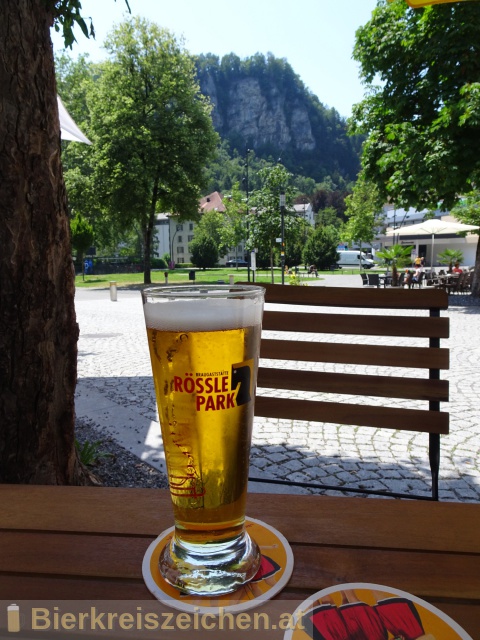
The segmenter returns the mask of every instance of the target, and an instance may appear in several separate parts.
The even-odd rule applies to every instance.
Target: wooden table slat
[[[288,584],[275,601],[293,606],[319,590],[343,582],[374,582],[407,591],[427,600],[448,614],[469,632],[474,640],[480,639],[480,505],[468,504],[290,495],[249,494],[247,513],[277,528],[290,542],[294,556],[294,571]],[[141,562],[150,542],[173,522],[170,501],[167,491],[147,489],[111,489],[96,487],[0,486],[0,597],[11,602],[26,600],[116,600],[153,601],[141,578]]]

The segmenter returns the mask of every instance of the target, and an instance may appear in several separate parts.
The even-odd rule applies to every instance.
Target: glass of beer
[[[245,511],[255,391],[263,311],[264,289],[256,286],[230,285],[163,286],[143,290],[142,295],[154,381],[175,521],[175,530],[172,538],[161,553],[160,570],[166,581],[188,594],[212,596],[232,592],[255,576],[260,562],[259,548],[245,530]]]

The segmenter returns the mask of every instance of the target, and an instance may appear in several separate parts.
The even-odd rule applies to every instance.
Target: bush
[[[154,269],[167,269],[168,265],[167,264],[163,258],[152,258],[151,261],[151,268]]]

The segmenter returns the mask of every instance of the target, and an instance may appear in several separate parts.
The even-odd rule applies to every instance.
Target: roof
[[[223,203],[221,194],[217,191],[216,191],[200,199],[200,212],[204,213],[208,211],[215,210],[222,212],[224,212],[226,209]]]

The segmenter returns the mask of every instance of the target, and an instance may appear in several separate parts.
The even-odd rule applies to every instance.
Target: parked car
[[[248,267],[248,262],[242,259],[234,259],[226,262],[226,266],[229,267]]]

